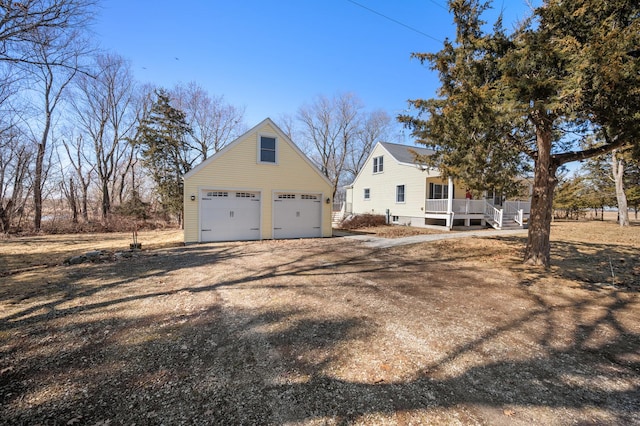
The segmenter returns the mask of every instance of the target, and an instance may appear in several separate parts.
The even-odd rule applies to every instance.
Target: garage
[[[260,192],[217,190],[202,190],[200,200],[200,217],[201,229],[200,242],[247,240],[257,240],[261,238],[260,231]]]
[[[309,238],[322,236],[322,194],[290,193],[276,193],[273,201],[273,235],[275,239],[296,238]]]
[[[184,213],[184,242],[188,244],[199,242],[331,237],[332,232],[330,196],[333,192],[333,184],[320,170],[271,119],[267,118],[192,169],[184,175],[183,199]]]

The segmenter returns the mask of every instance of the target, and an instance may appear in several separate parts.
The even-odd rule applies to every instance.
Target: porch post
[[[451,229],[453,225],[453,199],[454,195],[453,180],[450,176],[448,179],[448,187],[447,210],[447,226],[450,230]]]
[[[449,177],[448,180],[448,190],[447,209],[447,213],[452,213],[453,211],[453,198],[454,196],[453,181],[451,177]]]

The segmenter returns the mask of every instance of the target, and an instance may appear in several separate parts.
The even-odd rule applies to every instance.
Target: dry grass
[[[51,267],[4,276],[0,288],[0,424],[330,424],[494,424],[499,425],[640,424],[640,305],[638,267],[640,226],[622,230],[611,222],[554,222],[553,232],[553,265],[550,271],[523,268],[520,261],[524,237],[455,239],[377,250],[344,238],[194,245],[146,251],[133,258],[115,262]],[[72,250],[102,247],[76,246],[68,236],[55,236],[48,247],[43,239],[2,241],[4,251],[19,254],[27,246],[33,256],[51,251],[62,259]],[[172,245],[177,237],[168,232],[157,244]],[[127,248],[129,237],[107,243]],[[613,263],[616,281],[612,281],[608,263]],[[144,248],[153,239],[140,236]]]
[[[89,233],[53,235],[41,235],[25,237],[3,237],[0,241],[0,276],[40,266],[47,266],[60,264],[67,258],[93,250],[120,251],[129,249],[129,245],[132,241],[132,233],[117,232],[119,233],[109,233],[93,234]],[[138,231],[138,239],[144,250],[152,250],[167,247],[174,247],[182,244],[183,238],[182,230],[173,229],[169,230]]]

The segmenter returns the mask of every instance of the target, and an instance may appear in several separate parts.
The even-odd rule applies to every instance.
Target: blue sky
[[[443,45],[439,40],[454,36],[454,28],[444,0],[287,0],[277,1],[231,0],[227,1],[187,0],[176,1],[154,0],[105,0],[101,6],[94,29],[102,48],[118,53],[131,61],[138,81],[170,88],[179,82],[196,81],[212,95],[223,95],[230,104],[246,107],[246,122],[251,127],[268,116],[277,121],[282,114],[294,115],[301,105],[311,103],[317,95],[333,96],[338,93],[353,92],[361,98],[367,110],[382,109],[394,116],[406,109],[408,99],[434,97],[439,83],[436,74],[409,56],[413,52],[436,52]],[[503,10],[507,26],[526,16],[529,10],[526,0],[505,0],[494,4],[494,11]]]

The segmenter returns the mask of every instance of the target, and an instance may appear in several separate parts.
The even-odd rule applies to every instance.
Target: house
[[[499,229],[507,227],[524,227],[529,213],[530,201],[507,201],[490,193],[481,199],[471,199],[465,187],[456,183],[450,178],[443,178],[438,170],[416,162],[416,154],[423,156],[433,155],[433,151],[428,149],[378,141],[351,185],[347,186],[346,201],[344,208],[346,214],[377,214],[387,216],[388,222],[419,227],[436,226],[446,226],[449,230],[456,226],[483,226],[487,224]]]
[[[271,119],[267,118],[221,150],[184,175],[184,243],[220,241],[322,237],[331,237],[331,206],[332,184]]]

